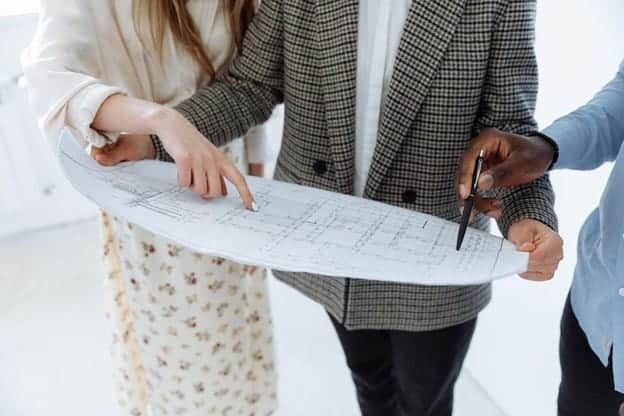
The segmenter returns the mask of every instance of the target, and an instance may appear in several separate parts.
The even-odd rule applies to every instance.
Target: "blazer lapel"
[[[357,46],[358,32],[358,13],[359,9],[358,0],[317,0],[316,11],[319,41],[320,67],[328,128],[328,133],[339,191],[344,193],[353,194],[356,95]]]
[[[410,9],[402,36],[380,124],[378,139],[365,190],[365,196],[374,200],[377,191],[396,155],[427,94],[432,80],[453,36],[457,24],[463,12],[465,0],[414,0]]]

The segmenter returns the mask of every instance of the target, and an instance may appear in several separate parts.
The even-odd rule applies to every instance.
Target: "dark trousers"
[[[564,308],[561,324],[560,353],[560,360],[562,372],[562,379],[559,390],[558,405],[558,416],[624,416],[624,409],[619,409],[624,403],[624,395],[615,391],[613,379],[612,363],[605,367],[591,349],[586,336],[580,326],[571,306],[569,295]]]
[[[342,345],[356,388],[358,401],[363,416],[452,416],[454,387],[470,344],[476,325],[476,319],[457,326],[441,330],[422,332],[412,332],[385,330],[360,330],[350,331],[332,318],[333,323]]]

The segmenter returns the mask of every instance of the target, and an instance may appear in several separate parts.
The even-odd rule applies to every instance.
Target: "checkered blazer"
[[[488,126],[526,135],[537,128],[533,116],[538,80],[533,46],[534,34],[535,0],[414,0],[404,29],[380,127],[364,197],[458,221],[460,216],[452,183],[459,158],[472,137]],[[264,0],[248,32],[239,56],[228,74],[177,107],[180,112],[218,146],[244,134],[251,126],[266,121],[277,103],[285,102],[285,123],[282,146],[275,173],[275,179],[348,194],[353,193],[354,167],[358,0]],[[324,306],[338,320],[351,329],[388,329],[420,331],[444,328],[475,318],[491,299],[491,285],[463,287],[430,287],[327,277],[276,271],[274,275]],[[528,185],[501,192],[505,213],[498,225],[505,234],[511,223],[530,217],[556,228],[553,191],[547,177]],[[479,216],[473,226],[486,229],[489,220]]]

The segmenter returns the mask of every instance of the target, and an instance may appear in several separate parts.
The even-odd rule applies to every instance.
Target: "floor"
[[[104,317],[100,285],[101,278],[97,250],[98,242],[96,221],[91,220],[0,240],[0,325],[3,341],[0,346],[0,416],[68,416],[88,414],[92,416],[118,416],[111,395],[107,324]],[[358,414],[351,384],[337,343],[328,321],[319,307],[279,282],[271,281],[271,290],[277,345],[281,406],[277,416],[293,415],[304,416],[354,416]],[[457,387],[456,416],[499,416],[503,415],[466,371],[462,376]]]

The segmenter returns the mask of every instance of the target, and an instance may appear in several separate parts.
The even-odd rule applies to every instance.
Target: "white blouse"
[[[54,144],[62,129],[66,126],[83,145],[91,144],[100,147],[117,139],[117,134],[102,133],[90,127],[100,106],[109,96],[120,93],[173,107],[193,95],[202,82],[199,68],[185,50],[174,42],[171,33],[166,33],[162,61],[156,52],[144,49],[135,27],[132,15],[132,0],[41,0],[40,25],[33,41],[21,57],[25,77],[30,86],[31,101],[37,115],[40,128]],[[188,8],[195,21],[214,67],[221,72],[234,54],[232,37],[220,1],[189,0]],[[250,130],[246,142],[248,163],[267,163],[271,156],[263,127]],[[239,139],[233,146],[243,146]]]
[[[406,20],[412,0],[383,1],[375,0],[359,0],[358,57],[356,97],[356,132],[354,188],[356,195],[363,195],[375,149],[381,117],[386,97],[394,70],[394,65]]]

